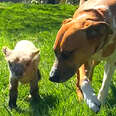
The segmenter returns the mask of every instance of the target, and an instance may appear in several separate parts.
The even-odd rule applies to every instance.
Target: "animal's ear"
[[[65,19],[62,23],[62,25],[68,23],[72,21],[72,18],[67,18],[69,19]]]
[[[87,38],[89,39],[105,36],[103,35],[108,35],[113,33],[112,29],[110,27],[107,23],[103,22],[97,22],[87,27],[86,30]]]
[[[32,52],[32,57],[36,57],[35,56],[40,54],[40,50],[38,48],[36,51]]]
[[[3,47],[2,50],[5,56],[7,57],[11,54],[12,50],[7,47]]]
[[[39,59],[40,55],[40,50],[39,49],[35,51],[32,53],[32,61],[36,61],[37,59],[37,62],[40,58]]]

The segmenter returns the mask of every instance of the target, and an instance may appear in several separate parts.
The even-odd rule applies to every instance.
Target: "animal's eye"
[[[19,58],[17,58],[16,57],[15,62],[19,62]]]
[[[62,52],[61,56],[63,59],[67,59],[71,56],[72,52]]]
[[[8,62],[8,63],[11,68],[12,64],[9,60]]]
[[[87,30],[87,34],[88,38],[95,37],[99,35],[98,31],[99,33],[99,30],[92,28]]]
[[[26,62],[26,66],[29,66],[31,61],[27,61],[29,62]]]

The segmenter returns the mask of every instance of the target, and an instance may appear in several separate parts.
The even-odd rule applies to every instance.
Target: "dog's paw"
[[[89,81],[87,80],[83,81],[83,82],[81,86],[82,91],[83,93],[84,99],[89,107],[90,108],[95,112],[97,112],[95,113],[99,112],[101,104],[99,100],[98,101],[97,97],[94,92],[91,86]]]

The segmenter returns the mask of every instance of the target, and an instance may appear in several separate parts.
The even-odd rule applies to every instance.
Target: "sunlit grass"
[[[10,48],[14,48],[17,41],[25,39],[32,41],[41,51],[41,58],[39,66],[41,72],[42,78],[39,84],[41,100],[40,101],[34,102],[30,102],[25,99],[29,94],[29,86],[25,85],[19,85],[19,94],[17,102],[18,108],[11,111],[8,108],[8,102],[9,76],[9,72],[7,66],[7,64],[1,51],[0,52],[0,108],[0,116],[95,116],[96,114],[90,110],[84,102],[79,103],[77,98],[76,91],[76,78],[75,76],[67,82],[60,84],[53,83],[49,81],[49,73],[54,59],[53,46],[57,32],[61,25],[62,21],[66,18],[70,18],[73,14],[77,6],[67,5],[38,5],[22,4],[4,3],[0,3],[0,51],[4,45]],[[107,104],[101,107],[101,111],[96,115],[101,116],[116,116],[116,90],[115,85],[116,87],[115,79],[116,81],[115,75],[109,92],[109,96],[107,99]],[[93,86],[97,94],[101,85],[103,74],[103,62],[97,66],[94,72]]]

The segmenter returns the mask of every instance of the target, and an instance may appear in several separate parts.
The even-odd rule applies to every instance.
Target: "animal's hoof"
[[[40,98],[40,96],[38,95],[34,96],[32,96],[32,99],[35,100],[39,100]]]
[[[30,95],[29,94],[28,99],[31,100],[39,100],[40,98],[40,97],[37,93],[36,95],[32,95],[34,96]]]
[[[17,107],[16,102],[16,100],[10,100],[9,103],[9,108],[12,109]]]
[[[98,101],[97,97],[94,92],[88,80],[85,80],[82,85],[81,87],[84,97],[84,99],[89,107],[91,109],[96,113],[98,113],[100,109],[101,104],[99,100]]]
[[[17,105],[15,104],[9,104],[9,109],[11,109],[12,111],[12,109],[17,107]]]

